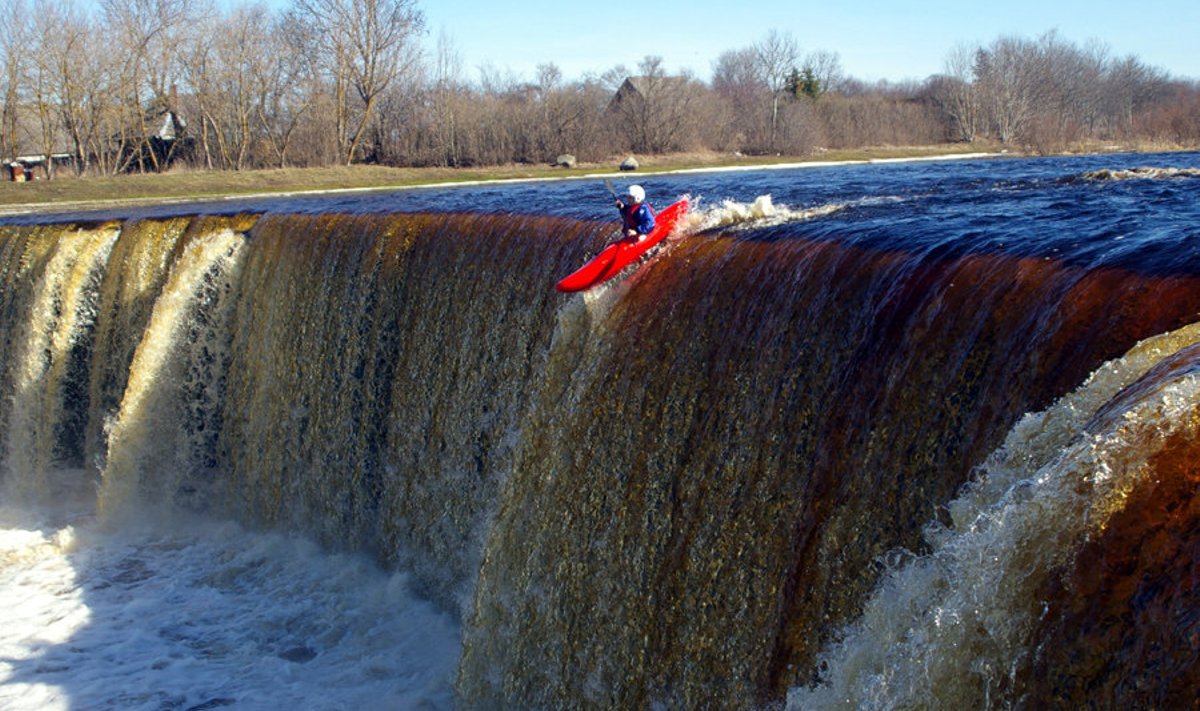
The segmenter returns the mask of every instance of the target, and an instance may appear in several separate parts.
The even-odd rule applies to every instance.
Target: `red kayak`
[[[627,266],[635,261],[670,234],[687,211],[689,204],[687,198],[682,198],[655,216],[655,227],[642,241],[634,243],[624,240],[611,244],[578,270],[558,282],[556,289],[560,292],[576,292],[589,289],[611,279]]]

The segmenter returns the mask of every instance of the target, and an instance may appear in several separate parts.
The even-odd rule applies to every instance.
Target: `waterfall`
[[[201,235],[187,243],[175,261],[133,357],[120,407],[107,427],[107,452],[100,503],[105,516],[132,515],[144,498],[151,502],[173,501],[174,497],[210,498],[198,492],[216,476],[211,470],[216,467],[215,435],[220,426],[219,413],[228,358],[226,342],[228,335],[226,315],[244,236],[227,229]],[[205,507],[207,502],[191,502],[192,506]]]
[[[796,689],[789,695],[790,708],[988,708],[1005,701],[1039,706],[1047,699],[1028,690],[1031,663],[1068,646],[1077,654],[1092,644],[1107,644],[1103,639],[1080,642],[1080,627],[1039,634],[1039,624],[1067,600],[1065,587],[1097,587],[1097,567],[1078,567],[1079,551],[1104,536],[1138,492],[1159,490],[1158,495],[1197,482],[1194,468],[1171,467],[1167,452],[1193,457],[1200,440],[1200,325],[1149,339],[1096,371],[1082,386],[1046,410],[1024,417],[980,468],[975,479],[949,504],[950,522],[931,525],[924,533],[932,551],[920,556],[901,551],[891,556],[885,577],[872,594],[863,612],[823,662],[825,680],[811,689]],[[1184,702],[1187,685],[1158,684],[1147,694],[1133,680],[1146,677],[1145,665],[1170,666],[1173,651],[1186,657],[1186,640],[1133,659],[1121,659],[1109,675],[1119,677],[1134,693],[1124,698],[1154,705],[1174,693]],[[1118,694],[1075,689],[1077,704],[1123,705]],[[1147,538],[1139,554],[1152,562],[1155,549],[1176,547],[1176,542]],[[1161,603],[1147,594],[1137,607],[1158,607]],[[1187,530],[1177,523],[1167,526],[1167,538]],[[1140,573],[1154,572],[1152,565],[1139,560]],[[1177,491],[1175,505],[1191,494]],[[1076,580],[1063,584],[1064,570]]]
[[[52,239],[36,230],[25,239],[11,239],[5,248],[5,312],[20,315],[5,325],[5,345],[0,364],[6,368],[4,397],[11,402],[0,422],[7,427],[2,450],[4,469],[21,473],[12,483],[26,497],[47,497],[43,482],[52,467],[80,467],[82,458],[80,437],[87,408],[78,401],[87,399],[87,372],[96,317],[96,288],[119,231],[115,224],[92,229],[70,229]]]
[[[369,553],[461,621],[463,640],[455,693],[462,708],[751,708],[765,705],[901,707],[932,695],[970,707],[1045,702],[1093,678],[1118,698],[1165,699],[1187,683],[1162,682],[1159,697],[1138,697],[1068,640],[1071,632],[1130,601],[1129,570],[1173,570],[1167,534],[1190,524],[1185,503],[1159,511],[1153,489],[1184,503],[1193,473],[1180,453],[1195,451],[1194,318],[1200,309],[1196,278],[1084,267],[1044,257],[948,253],[935,247],[869,248],[810,238],[786,219],[767,241],[732,230],[736,210],[701,219],[707,231],[677,243],[622,282],[583,295],[559,296],[552,285],[606,241],[608,225],[565,218],[492,214],[255,214],[0,227],[0,460],[8,497],[54,497],[47,471],[67,468],[78,481],[98,482],[101,517],[112,527],[180,508],[305,536],[331,549]],[[1142,591],[1161,614],[1179,614],[1182,582]],[[1147,647],[1136,654],[1096,633],[1126,667],[1170,657]],[[1129,531],[1156,535],[1158,557],[1137,561]],[[1185,649],[1186,624],[1157,637],[1154,649]],[[1107,549],[1133,561],[1118,571],[1093,564]],[[1082,604],[1077,590],[1093,590],[1099,609]],[[798,225],[829,210],[793,214]]]

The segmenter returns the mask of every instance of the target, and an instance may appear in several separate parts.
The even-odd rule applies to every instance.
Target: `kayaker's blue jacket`
[[[655,224],[653,211],[647,203],[643,202],[629,205],[622,204],[619,210],[622,216],[625,229],[632,229],[643,235],[649,234],[654,228]]]

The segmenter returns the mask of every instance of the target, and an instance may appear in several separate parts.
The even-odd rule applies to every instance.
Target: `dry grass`
[[[543,179],[612,172],[624,156],[616,156],[603,163],[580,164],[572,170],[546,165],[515,165],[473,168],[396,168],[369,165],[242,171],[173,170],[169,173],[85,178],[62,176],[52,181],[41,180],[28,183],[0,182],[0,204],[7,213],[59,209],[84,203],[116,201],[120,203],[199,199],[260,194],[355,188],[391,188],[455,182],[519,179]],[[810,156],[746,156],[712,153],[693,153],[638,157],[641,173],[704,167],[729,167],[815,161],[855,161],[890,158],[923,157],[980,151],[980,147],[959,144],[917,147],[880,147],[846,151],[826,151]]]

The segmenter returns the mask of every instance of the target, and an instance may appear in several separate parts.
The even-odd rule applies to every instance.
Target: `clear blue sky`
[[[567,80],[578,79],[588,72],[601,73],[620,63],[632,70],[645,55],[660,55],[668,72],[690,69],[699,79],[709,79],[714,61],[723,51],[747,47],[765,38],[771,29],[792,35],[803,53],[818,49],[838,53],[845,75],[869,81],[923,79],[942,70],[945,58],[957,44],[984,45],[1005,34],[1034,38],[1050,30],[1079,47],[1094,39],[1106,45],[1114,57],[1132,55],[1179,78],[1200,79],[1200,0],[1002,0],[990,2],[947,0],[812,2],[793,0],[611,2],[567,0],[417,0],[429,26],[424,45],[432,50],[444,35],[462,61],[466,79],[477,79],[481,64],[531,80],[538,64],[554,62]]]

